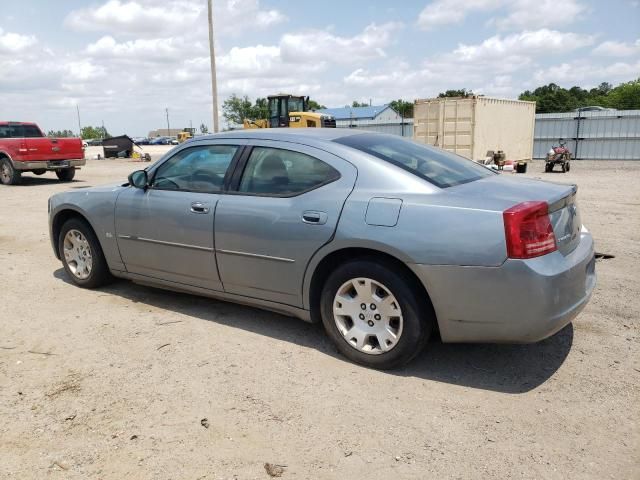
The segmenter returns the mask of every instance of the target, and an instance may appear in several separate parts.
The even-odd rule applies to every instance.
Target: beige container
[[[528,160],[532,159],[535,115],[535,102],[520,101],[473,96],[465,98],[460,97],[421,99],[415,101],[414,110],[414,140],[439,147],[477,161],[484,161],[488,151],[505,151],[507,160]]]

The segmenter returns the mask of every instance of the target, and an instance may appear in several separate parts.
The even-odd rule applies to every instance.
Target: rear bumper
[[[430,296],[437,316],[442,340],[448,342],[532,343],[551,336],[572,321],[588,303],[596,283],[594,248],[591,235],[584,229],[578,247],[565,257],[558,251],[544,256],[528,260],[508,260],[499,267],[478,267],[409,265],[422,281]]]
[[[14,161],[13,165],[16,170],[57,170],[65,168],[73,168],[86,165],[86,159],[72,159],[68,160],[42,161]]]

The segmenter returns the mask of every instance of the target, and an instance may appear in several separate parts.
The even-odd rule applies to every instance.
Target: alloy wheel
[[[339,332],[352,347],[361,352],[374,355],[388,352],[396,346],[402,334],[403,324],[403,317],[399,302],[390,290],[384,284],[369,278],[354,278],[342,284],[335,295],[333,305],[333,316]]]
[[[74,276],[81,280],[85,280],[90,276],[93,265],[92,253],[90,245],[87,239],[79,230],[71,229],[67,233],[64,238],[63,248],[65,261],[70,270]]]

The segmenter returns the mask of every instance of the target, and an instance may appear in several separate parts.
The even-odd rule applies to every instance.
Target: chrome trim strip
[[[251,253],[235,251],[218,249],[215,252],[233,255],[244,256],[264,259],[283,262],[289,263],[293,263],[296,261],[293,259],[285,258]]]
[[[195,245],[185,244],[174,242],[163,241],[159,240],[146,238],[142,237],[135,237],[128,235],[123,235],[119,234],[118,238],[151,243],[185,248],[199,250],[204,251],[213,252],[213,248],[197,246]]]

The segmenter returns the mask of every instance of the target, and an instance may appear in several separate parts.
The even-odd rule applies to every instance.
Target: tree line
[[[518,96],[519,100],[536,101],[536,113],[549,113],[573,111],[578,108],[589,106],[598,106],[620,110],[633,109],[640,109],[640,78],[629,82],[625,82],[613,87],[610,83],[604,82],[598,86],[587,90],[578,86],[574,86],[568,89],[561,87],[554,83],[539,87],[532,91],[527,90]]]

